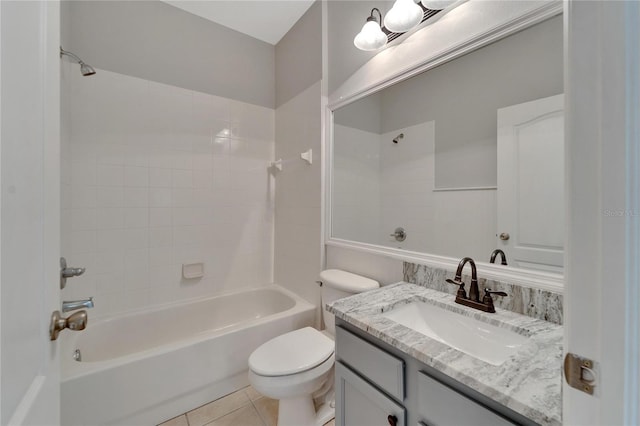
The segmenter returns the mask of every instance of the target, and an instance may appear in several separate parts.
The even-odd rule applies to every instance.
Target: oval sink
[[[495,326],[439,307],[425,302],[417,301],[409,304],[400,306],[382,314],[382,316],[458,350],[493,365],[500,365],[519,350],[523,346],[529,342],[529,338],[513,331]]]

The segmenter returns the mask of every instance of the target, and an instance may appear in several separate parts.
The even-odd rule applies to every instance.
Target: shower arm
[[[85,64],[80,58],[71,52],[67,51],[65,51],[61,46],[60,49],[60,54],[61,56],[66,55],[71,57],[77,61],[77,63],[81,64],[81,65]]]

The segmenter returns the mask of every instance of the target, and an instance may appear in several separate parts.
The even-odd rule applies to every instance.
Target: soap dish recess
[[[204,264],[201,262],[197,262],[195,263],[188,263],[182,264],[182,274],[185,279],[203,278],[204,274]]]

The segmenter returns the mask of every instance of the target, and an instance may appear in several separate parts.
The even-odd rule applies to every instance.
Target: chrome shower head
[[[80,62],[82,76],[88,76],[92,75],[96,73],[95,69],[89,65],[83,62]]]
[[[61,56],[65,55],[70,57],[74,59],[80,66],[81,68],[81,72],[83,76],[88,76],[92,75],[96,73],[95,69],[91,66],[85,63],[76,55],[70,52],[66,51],[61,47],[60,48],[60,54]]]

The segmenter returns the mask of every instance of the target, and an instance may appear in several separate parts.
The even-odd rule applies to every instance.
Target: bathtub
[[[250,353],[264,342],[280,334],[314,324],[315,307],[292,293],[276,285],[184,303],[178,303],[89,322],[87,329],[81,332],[65,332],[62,341],[61,419],[62,425],[153,425],[176,416],[248,385],[247,363]],[[74,359],[76,348],[81,352],[81,362]]]

